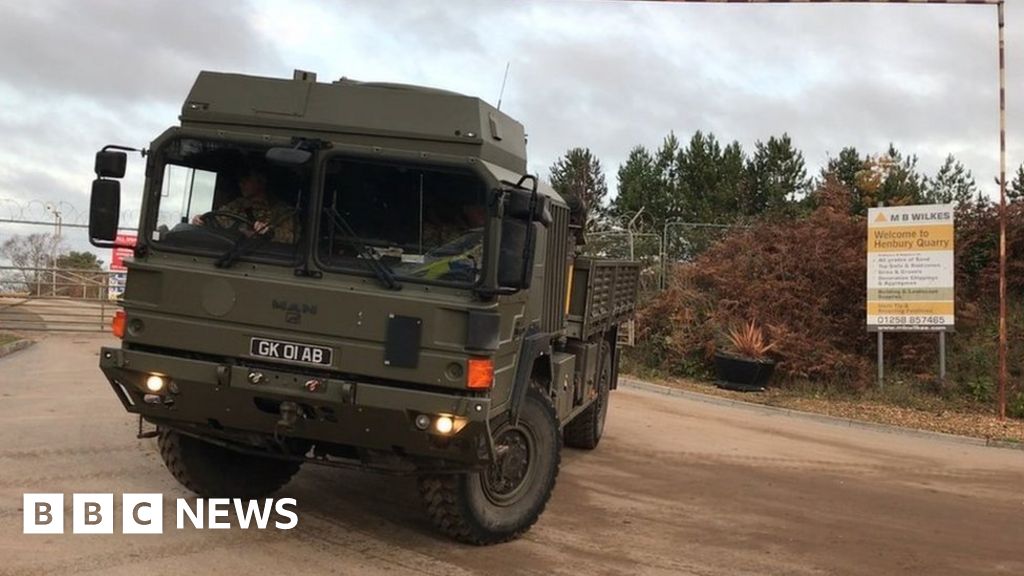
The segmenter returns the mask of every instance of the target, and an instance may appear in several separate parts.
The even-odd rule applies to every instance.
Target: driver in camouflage
[[[260,235],[270,235],[269,239],[274,242],[285,243],[294,243],[297,237],[295,210],[291,207],[275,198],[268,192],[266,173],[253,169],[245,173],[239,181],[240,196],[215,210],[229,212],[244,218],[250,223],[250,227],[242,227],[239,231],[247,236]],[[218,226],[228,229],[239,226],[238,222],[223,216],[212,216]],[[197,225],[208,224],[201,215],[197,215],[192,220],[192,224]]]

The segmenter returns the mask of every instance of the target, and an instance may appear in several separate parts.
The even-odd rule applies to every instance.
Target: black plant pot
[[[775,369],[775,362],[770,359],[758,360],[726,353],[719,352],[715,354],[716,385],[722,388],[740,391],[763,391]]]

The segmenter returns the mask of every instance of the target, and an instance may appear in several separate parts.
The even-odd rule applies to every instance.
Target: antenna
[[[500,93],[498,98],[497,109],[500,110],[501,108],[502,100],[508,76],[510,65],[510,61],[507,61]]]

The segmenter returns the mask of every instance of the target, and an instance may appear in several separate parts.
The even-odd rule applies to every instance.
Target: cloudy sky
[[[998,148],[996,20],[995,7],[897,5],[714,5],[608,1],[374,0],[317,2],[308,0],[196,1],[39,0],[31,2],[2,1],[0,7],[0,177],[0,219],[16,215],[45,219],[44,203],[58,204],[70,220],[85,220],[94,151],[108,143],[142,146],[173,123],[199,69],[288,77],[294,68],[312,70],[325,82],[340,77],[430,85],[476,95],[496,104],[506,63],[512,65],[501,108],[524,123],[529,135],[530,170],[542,174],[570,146],[588,146],[600,157],[614,189],[615,171],[635,144],[656,148],[671,129],[683,138],[700,129],[751,148],[755,141],[787,131],[804,152],[812,173],[847,144],[866,152],[882,152],[890,142],[919,156],[922,170],[932,174],[949,152],[964,161],[988,194],[997,194]],[[1024,17],[1024,0],[1010,0],[1007,7],[1010,167],[1024,162]],[[123,204],[137,206],[141,161],[130,165]],[[30,229],[0,223],[0,238]]]

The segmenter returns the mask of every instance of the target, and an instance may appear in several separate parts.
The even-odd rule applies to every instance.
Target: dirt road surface
[[[136,421],[125,414],[96,367],[98,346],[113,342],[99,335],[50,335],[35,346],[0,361],[0,574],[254,574],[573,574],[860,574],[865,575],[1024,574],[1024,451],[973,446],[942,440],[853,428],[626,389],[614,392],[605,438],[594,453],[566,450],[555,493],[539,523],[519,541],[487,548],[464,547],[436,535],[422,513],[413,480],[307,466],[280,494],[297,499],[299,523],[295,530],[176,530],[173,499],[191,497],[167,473],[154,450],[154,440],[135,440]],[[161,535],[71,535],[70,495],[76,492],[127,493],[164,493],[166,531]],[[22,494],[28,492],[64,492],[67,534],[22,535]]]

